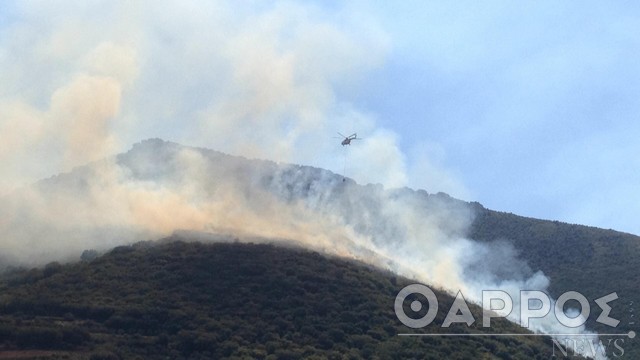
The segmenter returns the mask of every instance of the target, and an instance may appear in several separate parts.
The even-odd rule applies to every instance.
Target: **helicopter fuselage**
[[[352,142],[350,141],[359,139],[358,137],[357,139],[357,134],[355,133],[349,136],[344,137],[344,139],[341,143],[343,146],[348,145]],[[344,136],[339,133],[338,133],[339,135]]]

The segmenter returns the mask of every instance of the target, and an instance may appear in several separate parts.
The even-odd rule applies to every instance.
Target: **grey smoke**
[[[545,276],[538,273],[518,279],[505,279],[491,268],[482,269],[480,278],[468,279],[468,262],[479,253],[496,251],[466,238],[466,231],[474,216],[467,206],[448,197],[402,187],[429,184],[429,188],[465,194],[463,186],[419,148],[402,152],[397,134],[376,124],[375,115],[356,107],[345,94],[353,92],[361,78],[383,64],[392,45],[384,31],[356,7],[343,6],[328,11],[309,3],[274,2],[255,9],[225,1],[196,0],[188,2],[17,2],[15,22],[8,24],[0,35],[0,174],[0,259],[28,265],[75,258],[86,248],[105,250],[116,245],[161,237],[180,229],[205,232],[232,232],[243,238],[294,239],[309,247],[340,256],[355,257],[447,289],[477,290],[483,286],[545,286]],[[348,157],[348,176],[362,182],[382,183],[386,186],[362,185],[316,168],[232,158],[224,154],[157,141],[146,141],[121,156],[108,157],[149,136],[165,137],[241,155],[342,170],[343,158]],[[357,131],[367,138],[346,152],[330,140],[335,131]],[[30,182],[62,171],[61,175],[27,186]],[[517,264],[511,255],[501,260]]]
[[[488,282],[497,283],[501,281],[508,280],[523,281],[531,276],[535,273],[530,267],[527,262],[522,259],[519,252],[511,243],[503,239],[489,242],[477,247],[475,256],[468,259],[465,269],[465,277],[473,281],[480,280],[481,277],[489,276]]]
[[[546,290],[550,280],[539,271],[534,272],[507,242],[480,243],[467,238],[466,233],[473,220],[472,206],[445,194],[429,194],[425,191],[406,188],[387,189],[379,185],[361,185],[323,169],[236,157],[210,150],[187,147],[153,138],[136,145],[129,152],[47,179],[4,197],[0,207],[3,256],[23,264],[37,264],[76,257],[85,249],[105,250],[116,245],[166,236],[176,231],[189,231],[232,234],[242,241],[281,239],[333,255],[358,259],[455,293],[460,289],[468,300],[480,301],[482,289],[501,289],[519,297],[519,289]],[[553,332],[558,326],[550,317],[534,323],[538,331]],[[580,327],[571,332],[585,331]]]

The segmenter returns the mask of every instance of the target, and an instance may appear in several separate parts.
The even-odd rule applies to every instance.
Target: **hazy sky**
[[[371,9],[391,38],[394,47],[384,68],[371,77],[371,91],[360,99],[366,108],[377,114],[381,122],[399,133],[406,152],[421,142],[438,150],[441,164],[454,172],[469,191],[469,199],[478,201],[491,208],[530,216],[592,225],[640,233],[637,215],[640,211],[640,101],[640,5],[627,1],[535,1],[523,2],[501,1],[414,1],[374,4]]]
[[[640,213],[640,143],[640,104],[640,5],[627,1],[526,1],[271,2],[171,1],[1,1],[0,12],[0,191],[9,189],[128,148],[141,138],[158,137],[243,155],[322,166],[351,176],[360,182],[381,182],[388,186],[422,187],[431,192],[443,191],[468,201],[478,201],[489,208],[530,216],[640,233],[636,214]],[[332,137],[336,132],[357,133],[366,139],[347,150],[348,167],[344,167],[344,151]]]

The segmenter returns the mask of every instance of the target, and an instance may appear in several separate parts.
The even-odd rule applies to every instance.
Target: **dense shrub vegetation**
[[[354,262],[322,256],[313,252],[262,244],[209,244],[177,242],[169,240],[157,244],[145,243],[115,248],[110,253],[92,260],[66,265],[52,263],[43,268],[5,274],[0,291],[0,346],[4,351],[34,349],[51,351],[38,355],[44,358],[130,359],[138,358],[205,359],[222,358],[245,359],[371,359],[549,359],[551,350],[549,338],[505,337],[401,337],[396,334],[411,331],[396,319],[393,309],[395,295],[410,281]],[[493,321],[491,330],[481,329],[481,309],[472,307],[477,322],[471,327],[453,325],[447,332],[524,332],[519,327],[505,321]],[[437,292],[441,304],[434,324],[441,324],[453,300],[450,296]],[[423,332],[438,332],[443,330],[436,326],[427,326]]]
[[[550,279],[550,293],[555,297],[567,291],[573,290],[581,293],[589,299],[591,304],[591,315],[587,322],[587,328],[602,333],[626,333],[631,330],[638,332],[640,323],[636,320],[640,314],[634,310],[634,306],[640,304],[640,237],[615,231],[553,221],[540,220],[489,210],[477,204],[473,204],[477,215],[470,234],[473,239],[484,241],[505,240],[513,244],[533,269],[541,269]],[[610,316],[620,320],[620,324],[615,328],[595,322],[601,312],[594,300],[616,291],[619,299],[610,303],[613,309]],[[636,339],[625,339],[625,358],[640,359],[640,340]],[[602,337],[603,342],[607,342],[609,338]]]

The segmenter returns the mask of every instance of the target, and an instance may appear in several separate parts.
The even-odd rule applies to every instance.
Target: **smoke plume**
[[[309,3],[267,2],[249,8],[229,1],[176,1],[7,2],[13,15],[0,28],[0,144],[0,241],[3,261],[30,265],[75,258],[86,248],[102,250],[121,244],[165,236],[179,230],[232,234],[240,238],[287,239],[319,251],[362,260],[449,290],[477,293],[479,289],[546,289],[549,279],[528,268],[506,244],[481,244],[465,237],[474,215],[468,206],[445,195],[431,195],[402,186],[428,184],[432,189],[465,193],[463,186],[417,148],[405,155],[394,131],[378,126],[374,115],[354,106],[360,78],[382,65],[393,44],[374,20],[345,5],[328,10]],[[152,136],[253,158],[270,159],[279,163],[241,159],[210,151],[157,140],[143,141],[119,156],[133,143]],[[352,147],[340,147],[335,132],[356,132],[365,138]],[[282,162],[306,164],[333,170],[287,165]],[[555,329],[544,322],[536,330],[551,332]],[[29,185],[35,181],[57,173],[63,174]],[[479,256],[498,260],[477,262]],[[482,264],[501,264],[494,269]]]

